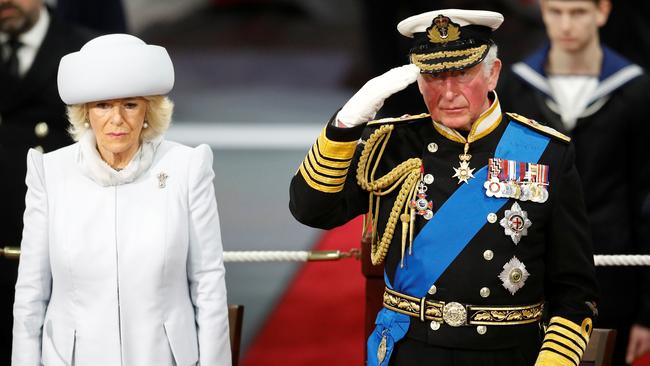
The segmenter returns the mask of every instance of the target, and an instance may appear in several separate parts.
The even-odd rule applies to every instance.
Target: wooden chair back
[[[581,366],[611,366],[616,337],[616,330],[612,329],[604,329],[594,328],[591,335],[589,343],[582,359]]]
[[[230,334],[230,339],[232,358],[232,366],[238,366],[240,351],[241,340],[243,321],[244,309],[243,305],[230,304],[228,307],[228,315]]]

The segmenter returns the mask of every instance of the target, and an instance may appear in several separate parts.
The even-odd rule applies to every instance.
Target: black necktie
[[[17,53],[19,49],[23,44],[15,38],[11,38],[7,41],[6,45],[9,49],[9,55],[5,62],[5,68],[8,74],[14,77],[19,78],[19,62]]]

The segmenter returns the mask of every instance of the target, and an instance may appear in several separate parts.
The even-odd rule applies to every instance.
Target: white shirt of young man
[[[50,16],[46,8],[42,7],[37,21],[31,29],[26,32],[19,35],[18,40],[22,44],[18,51],[18,73],[22,78],[29,71],[35,59],[37,53],[46,35],[50,22]],[[9,56],[10,48],[5,46],[2,50],[2,60],[5,61]],[[5,44],[9,38],[7,34],[3,33],[0,33],[0,44]]]
[[[595,76],[581,75],[556,75],[548,78],[554,98],[558,106],[559,110],[556,112],[560,114],[564,126],[567,131],[573,130],[578,119],[584,113],[593,94],[598,85],[598,78]]]

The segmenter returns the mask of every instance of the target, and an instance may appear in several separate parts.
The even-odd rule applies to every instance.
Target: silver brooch
[[[165,188],[166,186],[166,181],[168,177],[167,173],[161,172],[157,175],[158,181],[158,187],[161,188]]]
[[[527,212],[522,210],[516,201],[515,201],[510,210],[505,210],[505,217],[500,220],[500,224],[504,229],[505,234],[511,237],[512,241],[516,244],[518,244],[522,236],[527,236],[527,229],[533,224],[527,217]]]
[[[514,256],[513,258],[503,266],[503,271],[498,275],[499,279],[501,279],[503,287],[505,288],[513,295],[520,289],[524,286],[526,280],[530,274],[526,269],[525,265]]]

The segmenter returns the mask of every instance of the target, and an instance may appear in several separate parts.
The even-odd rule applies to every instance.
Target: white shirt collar
[[[25,46],[31,47],[35,49],[38,49],[42,43],[46,35],[50,22],[50,17],[49,13],[44,5],[40,11],[39,17],[37,21],[32,28],[18,37],[21,42]]]
[[[47,9],[44,5],[40,10],[38,20],[28,31],[23,33],[18,36],[18,39],[22,44],[18,52],[19,66],[19,71],[20,75],[25,75],[32,65],[38,51],[47,33],[50,22],[50,16]],[[0,43],[6,42],[9,37],[7,33],[0,33]]]

